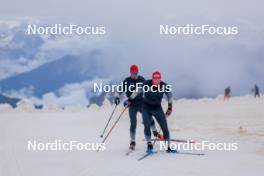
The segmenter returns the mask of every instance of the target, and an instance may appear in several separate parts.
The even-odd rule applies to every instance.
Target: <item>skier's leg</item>
[[[164,112],[163,111],[162,107],[160,107],[156,109],[153,113],[153,114],[160,126],[162,130],[164,136],[164,140],[169,141],[170,139],[170,134],[168,128],[166,117]]]
[[[138,109],[135,107],[131,106],[130,108],[129,106],[129,110],[130,124],[130,134],[131,142],[133,141],[135,142],[136,131],[137,121],[137,113]]]
[[[163,111],[162,107],[159,107],[154,113],[153,111],[153,114],[158,122],[161,128],[164,135],[164,141],[165,139],[167,146],[167,150],[165,150],[169,153],[175,153],[178,151],[174,149],[171,149],[170,144],[170,134],[168,128],[166,117]]]
[[[151,115],[151,119],[150,126],[153,133],[156,132],[157,132],[157,131],[156,127],[155,122],[152,116]],[[140,107],[142,108],[139,108],[139,111],[142,115],[143,117],[142,110],[144,108]]]
[[[165,140],[164,139],[163,135],[159,132],[158,131],[156,127],[155,122],[153,117],[151,117],[151,129],[154,136],[155,137],[161,140]]]
[[[149,110],[145,107],[143,107],[142,110],[143,122],[144,126],[144,130],[145,138],[147,142],[151,142],[151,132],[150,127],[152,116],[150,111],[149,113]]]
[[[151,118],[151,123],[150,121],[151,130],[153,131],[157,131],[155,124],[155,122],[152,116]]]

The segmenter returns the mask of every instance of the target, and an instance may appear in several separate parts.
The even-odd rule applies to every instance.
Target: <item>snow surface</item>
[[[184,139],[195,139],[196,141],[209,140],[213,142],[239,142],[238,151],[205,151],[205,156],[175,155],[162,152],[140,161],[136,160],[145,153],[146,144],[143,140],[143,128],[141,116],[138,116],[137,143],[136,151],[129,156],[125,156],[129,142],[129,120],[127,111],[106,142],[107,150],[98,152],[94,151],[41,151],[35,152],[27,150],[27,140],[35,140],[43,142],[52,142],[57,139],[63,140],[65,142],[72,140],[87,142],[101,142],[100,134],[113,108],[107,101],[102,107],[93,105],[88,108],[78,106],[72,107],[67,107],[63,110],[53,105],[47,106],[40,110],[32,110],[32,104],[24,100],[15,110],[6,105],[0,105],[0,130],[0,176],[85,176],[110,175],[121,176],[125,175],[136,176],[172,175],[225,176],[246,176],[250,175],[257,176],[263,175],[264,169],[264,98],[258,99],[254,99],[252,96],[234,97],[229,101],[224,102],[222,98],[212,99],[189,100],[181,99],[174,103],[174,112],[168,119],[170,131],[173,138]],[[120,106],[116,115],[121,112],[122,107]]]

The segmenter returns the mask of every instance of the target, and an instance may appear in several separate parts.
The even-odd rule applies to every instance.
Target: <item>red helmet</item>
[[[131,65],[130,69],[130,73],[138,73],[139,71],[138,66],[136,65]]]
[[[161,79],[161,73],[157,71],[152,74],[152,79]]]

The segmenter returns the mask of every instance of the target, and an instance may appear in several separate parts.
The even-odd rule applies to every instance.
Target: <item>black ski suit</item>
[[[136,132],[137,122],[137,114],[138,112],[142,113],[142,106],[143,102],[142,93],[139,93],[134,99],[130,101],[131,103],[131,105],[129,107],[130,127],[130,133],[131,141],[135,141]],[[127,87],[127,88],[132,85],[136,86],[137,83],[142,83],[142,85],[145,81],[144,77],[140,76],[138,76],[137,79],[132,79],[131,77],[127,77],[123,82],[125,87],[126,85]],[[128,90],[125,93],[128,98],[130,97],[135,89],[133,89],[130,91],[124,87],[124,90]],[[155,123],[153,119],[151,120],[150,121],[150,125],[154,131],[155,127]]]
[[[150,90],[148,91],[144,91],[143,94],[143,106],[142,110],[143,114],[144,130],[145,137],[147,142],[151,141],[151,131],[150,129],[152,120],[153,120],[152,116],[154,116],[161,128],[164,136],[164,140],[170,141],[170,134],[168,128],[166,117],[161,105],[162,100],[164,93],[167,97],[169,103],[172,103],[172,93],[168,91],[160,91],[154,92],[149,89]],[[144,84],[145,87],[149,87],[150,88],[152,85],[152,80],[147,80]],[[166,86],[166,83],[165,83],[161,81],[160,86]]]

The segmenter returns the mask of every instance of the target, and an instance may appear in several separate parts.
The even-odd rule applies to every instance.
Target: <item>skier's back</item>
[[[227,86],[229,87],[225,88],[224,93],[224,100],[229,100],[229,99],[231,96],[231,86]]]
[[[257,98],[258,97],[259,98],[260,97],[260,93],[259,88],[257,84],[255,84],[253,89],[254,93],[254,97]]]

